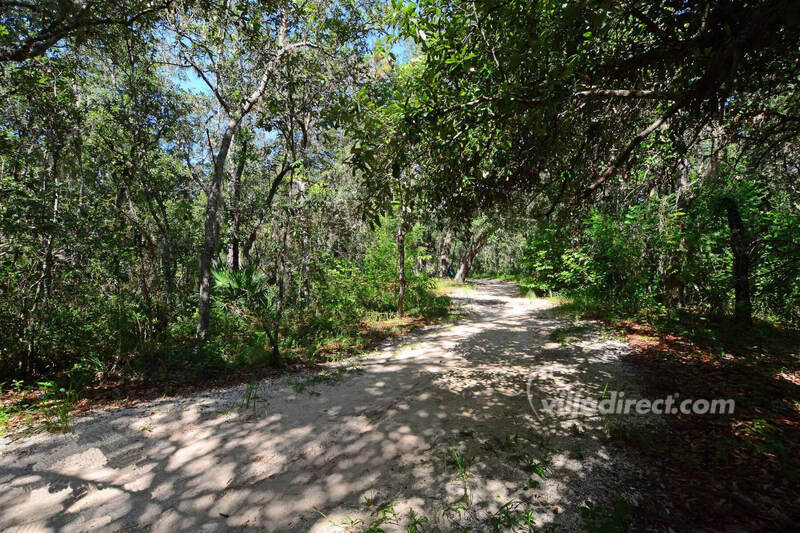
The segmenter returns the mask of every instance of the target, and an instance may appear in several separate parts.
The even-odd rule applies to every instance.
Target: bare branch
[[[591,89],[574,93],[575,98],[627,98],[642,99],[665,100],[677,100],[677,95],[663,91],[632,89]]]

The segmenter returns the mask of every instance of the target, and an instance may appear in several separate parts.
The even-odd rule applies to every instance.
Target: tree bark
[[[455,278],[456,281],[461,282],[465,282],[470,271],[475,258],[485,244],[487,239],[494,233],[499,226],[497,225],[491,225],[482,232],[467,248],[462,258],[457,272]]]
[[[405,254],[405,248],[406,230],[404,217],[401,212],[400,220],[398,222],[397,238],[398,258],[398,279],[399,285],[398,289],[397,310],[397,316],[401,317],[405,315],[404,306],[404,301],[406,289]]]
[[[36,320],[36,315],[40,300],[39,296],[42,292],[45,305],[48,301],[50,296],[52,281],[54,233],[58,219],[59,205],[59,180],[60,162],[59,157],[60,149],[55,149],[52,154],[52,161],[50,171],[43,173],[42,182],[42,193],[46,194],[48,187],[48,175],[52,181],[53,197],[50,217],[51,227],[47,229],[42,243],[43,247],[43,255],[40,278],[37,283],[32,305],[28,314],[26,335],[28,340],[24,365],[21,369],[24,374],[30,375],[34,372],[33,363]]]
[[[742,325],[748,326],[752,324],[752,306],[750,297],[749,276],[749,257],[744,226],[737,204],[732,198],[727,197],[722,200],[726,210],[731,236],[731,244],[733,255],[733,277],[735,293],[735,321]]]
[[[452,249],[453,239],[451,230],[447,229],[445,232],[440,252],[438,266],[438,277],[443,278],[448,277],[449,257]]]
[[[227,257],[227,265],[230,270],[239,270],[240,266],[240,251],[241,201],[241,180],[246,162],[247,148],[246,140],[242,145],[239,162],[231,184],[231,221],[229,221],[229,239]]]
[[[287,213],[286,225],[283,230],[281,249],[279,258],[278,299],[276,309],[272,335],[270,337],[273,349],[273,364],[277,367],[283,367],[283,360],[280,353],[279,343],[280,327],[284,303],[286,288],[287,267],[286,261],[288,234],[288,228],[290,221]]]
[[[241,248],[241,266],[246,269],[249,266],[250,262],[252,246],[253,246],[257,237],[257,234],[260,224],[252,229],[247,239],[243,244]]]
[[[258,232],[272,206],[272,203],[280,185],[285,177],[291,169],[288,159],[284,158],[282,168],[273,180],[267,198],[264,203],[265,212],[252,228],[248,237],[240,246],[241,266],[245,268],[249,266],[252,248],[257,238]]]
[[[229,119],[226,125],[214,163],[214,170],[212,182],[206,205],[204,228],[204,241],[199,256],[199,273],[200,277],[198,307],[198,324],[195,345],[195,350],[204,344],[207,339],[210,317],[211,277],[212,262],[217,243],[217,215],[220,201],[222,184],[225,172],[225,166],[235,130],[238,126],[239,120]]]
[[[44,256],[42,268],[42,276],[44,292],[44,301],[48,302],[51,293],[52,281],[54,238],[55,240],[54,231],[57,226],[59,210],[59,199],[60,150],[54,150],[52,157],[52,166],[51,173],[53,188],[53,199],[51,213],[51,222],[53,226],[46,234],[44,246]]]
[[[222,182],[224,178],[226,162],[234,134],[243,119],[261,99],[268,87],[270,79],[285,55],[299,46],[307,46],[307,42],[291,44],[286,43],[287,35],[287,19],[284,14],[278,39],[280,48],[275,56],[263,69],[258,85],[248,97],[240,105],[235,113],[231,111],[234,107],[229,104],[220,94],[217,87],[207,79],[202,68],[192,63],[193,68],[200,78],[204,80],[214,94],[222,108],[229,114],[214,162],[214,170],[212,182],[206,206],[204,230],[204,241],[199,256],[199,275],[198,324],[195,342],[195,353],[207,340],[210,317],[211,276],[212,259],[217,245],[217,214],[220,202]]]

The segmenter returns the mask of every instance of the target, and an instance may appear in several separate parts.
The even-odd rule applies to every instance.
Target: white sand
[[[589,331],[565,347],[549,340],[550,331],[566,324],[549,311],[549,301],[519,298],[516,285],[482,280],[476,288],[453,295],[465,303],[465,317],[455,325],[432,327],[349,364],[327,381],[314,383],[298,393],[284,378],[259,382],[257,407],[240,410],[245,387],[217,390],[84,417],[74,421],[75,432],[64,435],[41,434],[19,441],[0,440],[0,530],[22,531],[151,530],[164,531],[250,529],[261,531],[339,531],[364,527],[376,519],[375,507],[391,500],[399,523],[382,525],[388,531],[406,529],[408,508],[429,519],[422,530],[491,530],[492,515],[511,498],[536,515],[536,524],[560,530],[580,529],[580,508],[585,501],[607,493],[636,498],[626,487],[635,465],[603,445],[600,420],[539,421],[528,405],[525,385],[533,371],[538,395],[567,390],[598,396],[608,380],[615,384],[636,382],[618,358],[628,347]],[[450,520],[442,511],[463,495],[463,485],[445,459],[446,449],[453,447],[474,460],[468,470],[469,507]],[[550,469],[544,480],[524,470],[525,453],[533,457],[551,456]],[[538,488],[525,488],[529,477],[541,483]]]

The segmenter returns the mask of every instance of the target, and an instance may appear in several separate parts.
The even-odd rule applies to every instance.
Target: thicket
[[[745,229],[750,271],[749,277],[754,315],[761,320],[797,327],[800,323],[800,217],[784,194],[766,189],[763,183],[729,175],[719,178],[718,187],[637,198],[631,205],[608,201],[595,206],[579,219],[526,226],[494,235],[476,265],[480,275],[512,277],[521,281],[523,289],[539,296],[565,296],[587,312],[657,321],[676,321],[687,315],[705,316],[719,319],[734,314],[733,268],[734,262],[727,206],[730,201],[738,207]]]
[[[442,314],[446,305],[432,295],[430,275],[466,277],[475,269],[524,276],[539,291],[570,291],[632,315],[731,314],[746,327],[752,316],[792,325],[798,324],[798,91],[800,12],[794,2],[709,3],[704,0],[648,3],[485,1],[354,2],[350,0],[198,2],[97,1],[91,5],[45,0],[0,5],[0,338],[0,380],[66,375],[83,382],[101,375],[160,375],[179,367],[200,375],[219,373],[227,364],[278,365],[304,351],[316,358],[359,337],[363,322],[398,314]]]
[[[71,388],[82,388],[105,376],[157,378],[180,370],[187,378],[220,375],[226,368],[255,369],[284,362],[282,356],[309,362],[347,355],[369,339],[369,328],[396,315],[398,250],[395,219],[387,215],[375,229],[361,227],[360,248],[347,254],[323,253],[302,279],[294,276],[280,299],[274,272],[253,264],[237,269],[228,268],[222,255],[214,272],[216,290],[212,307],[212,326],[208,341],[198,354],[193,351],[197,316],[195,299],[190,287],[175,296],[167,319],[149,314],[136,277],[117,279],[104,276],[102,257],[93,258],[91,270],[60,268],[64,275],[53,280],[53,295],[36,310],[35,328],[29,330],[19,317],[24,315],[23,300],[4,299],[5,326],[0,332],[2,374],[9,377],[30,375],[35,376],[60,376],[59,381]],[[426,267],[429,256],[421,240],[422,226],[416,225],[405,241],[405,264],[407,280],[406,307],[408,315],[432,318],[448,314],[448,301],[436,295],[434,281]],[[113,260],[125,253],[106,246],[102,255]],[[121,271],[118,261],[111,264]],[[137,258],[131,257],[135,269]]]

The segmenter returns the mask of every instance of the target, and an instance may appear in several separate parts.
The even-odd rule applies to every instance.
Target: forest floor
[[[561,398],[566,392],[600,399],[609,386],[635,395],[640,383],[626,357],[628,345],[599,331],[596,323],[568,320],[554,311],[550,300],[521,298],[517,285],[499,281],[480,280],[450,294],[462,307],[463,317],[455,324],[426,327],[405,338],[387,342],[375,352],[308,374],[270,378],[257,383],[138,403],[132,407],[94,413],[75,419],[71,432],[56,435],[47,433],[0,439],[0,530],[52,531],[135,530],[381,531],[526,530],[529,524],[554,530],[573,530],[622,521],[643,496],[635,491],[640,464],[609,444],[608,435],[626,428],[661,424],[648,416],[555,418],[532,409],[541,398]]]

